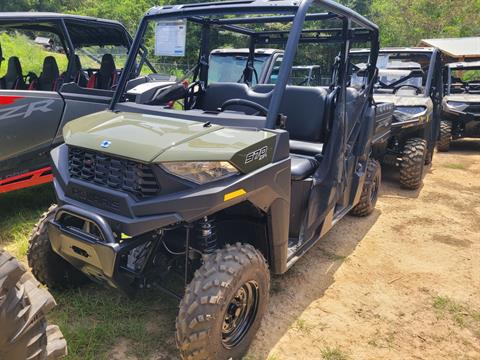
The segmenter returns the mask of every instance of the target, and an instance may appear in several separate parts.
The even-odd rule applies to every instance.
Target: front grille
[[[112,157],[105,154],[86,150],[74,147],[69,147],[69,172],[71,177],[77,179],[129,193],[139,198],[144,198],[156,195],[161,190],[151,167],[144,164],[124,159]]]

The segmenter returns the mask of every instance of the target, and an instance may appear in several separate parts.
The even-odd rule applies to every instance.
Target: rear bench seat
[[[280,112],[287,117],[286,129],[290,135],[290,149],[292,161],[292,180],[302,180],[312,175],[320,163],[313,157],[322,153],[324,138],[324,123],[325,105],[328,92],[326,88],[318,87],[287,86],[281,106]],[[215,83],[208,86],[204,95],[200,101],[199,108],[209,111],[216,111],[226,100],[238,98],[250,100],[264,106],[268,107],[274,85],[258,85],[251,90],[246,84],[228,83]],[[256,110],[243,106],[236,106],[229,109],[254,114]]]

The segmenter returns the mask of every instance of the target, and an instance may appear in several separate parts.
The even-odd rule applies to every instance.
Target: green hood
[[[77,119],[67,124],[62,131],[66,144],[145,162],[187,161],[230,160],[235,154],[248,147],[273,136],[270,132],[226,128],[213,124],[207,127],[203,123],[166,117],[133,113],[116,113],[109,111],[104,111]],[[105,148],[100,145],[106,141],[110,142],[109,146]]]

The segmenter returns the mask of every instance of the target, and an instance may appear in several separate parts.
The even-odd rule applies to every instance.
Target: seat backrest
[[[326,101],[328,93],[327,88],[319,87],[287,86],[280,108],[280,113],[287,117],[286,129],[289,131],[290,139],[297,140],[315,142],[324,142],[324,123]],[[236,83],[215,83],[208,86],[199,103],[199,108],[209,111],[216,111],[225,101],[236,98],[249,100],[257,103],[265,107],[269,106],[270,101],[273,89],[275,85],[271,84],[262,85],[258,85],[253,88],[249,88],[246,84]],[[247,107],[239,106],[232,106],[229,110],[241,111],[251,115],[257,111]]]
[[[37,85],[38,90],[47,91],[56,91],[57,83],[60,77],[59,70],[56,60],[53,56],[48,56],[44,59],[42,72],[38,79],[38,87]]]
[[[324,123],[326,99],[328,94],[327,88],[321,87],[291,86],[287,86],[282,101],[279,112],[287,117],[286,128],[290,135],[290,139],[313,142],[324,142]],[[254,90],[261,93],[266,92],[271,92],[275,85],[257,85]]]
[[[86,87],[88,82],[88,78],[85,72],[83,71],[80,59],[78,55],[76,55],[75,54],[72,68],[73,80],[76,84],[82,87]]]
[[[23,74],[21,64],[18,57],[14,56],[9,58],[7,70],[6,75],[2,79],[1,84],[4,89],[12,90],[13,89],[25,89],[26,87],[23,78]]]
[[[104,54],[102,58],[101,65],[99,71],[95,75],[95,83],[94,88],[99,89],[110,90],[113,85],[115,85],[117,75],[116,72],[116,66],[112,54]]]

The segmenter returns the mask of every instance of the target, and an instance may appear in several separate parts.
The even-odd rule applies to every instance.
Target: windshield
[[[384,52],[379,55],[377,66],[379,70],[378,79],[375,89],[375,93],[393,93],[404,87],[406,91],[409,86],[419,89],[418,93],[424,93],[428,80],[431,58],[431,53],[395,52],[390,53]],[[365,82],[365,74],[366,62],[364,58],[368,53],[364,52],[352,53],[352,71],[351,82],[352,86],[359,86]]]
[[[457,69],[452,69],[450,76],[450,93],[471,93],[480,94],[480,66],[476,67]]]
[[[421,70],[417,71],[407,70],[383,69],[379,70],[378,85],[384,88],[405,86],[408,85],[414,86],[420,88],[423,86],[423,78]]]
[[[234,82],[243,82],[243,73],[247,65],[248,55],[244,54],[211,54],[209,65],[208,82],[211,83]],[[269,56],[267,55],[255,55],[254,64],[254,75],[252,78],[252,85],[258,84],[258,80],[263,71]]]

